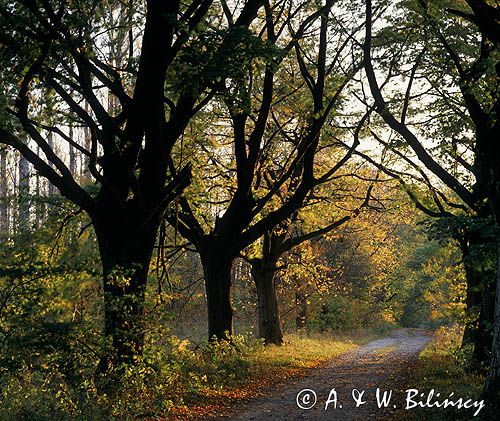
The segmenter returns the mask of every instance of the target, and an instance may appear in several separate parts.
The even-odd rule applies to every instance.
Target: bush
[[[166,334],[147,345],[143,358],[137,359],[133,364],[116,367],[97,382],[94,372],[96,364],[92,365],[87,362],[86,376],[74,377],[53,359],[49,364],[40,362],[35,365],[26,365],[16,370],[3,370],[0,374],[1,401],[0,420],[86,420],[130,420],[167,414],[175,407],[195,402],[212,390],[221,390],[226,387],[235,385],[250,375],[251,357],[263,347],[262,342],[245,336],[236,336],[230,341],[220,341],[192,348],[187,340],[182,341]],[[95,384],[100,384],[99,391]],[[88,353],[88,359],[93,357]]]
[[[322,332],[330,330],[349,330],[359,326],[359,319],[356,319],[356,315],[354,311],[353,301],[345,297],[338,296],[323,304],[319,313],[316,317],[311,320],[311,327]]]
[[[412,386],[424,392],[434,389],[442,394],[440,396],[448,396],[452,391],[454,396],[480,400],[485,377],[471,373],[466,370],[466,354],[459,350],[462,330],[457,327],[441,327],[436,332],[434,338],[430,343],[421,353],[414,369],[411,382]],[[412,419],[459,420],[469,420],[472,416],[471,410],[466,411],[457,409],[453,407],[441,408],[439,412],[432,408],[417,408],[411,413]],[[488,413],[488,408],[484,408],[474,419],[494,419],[492,415]]]

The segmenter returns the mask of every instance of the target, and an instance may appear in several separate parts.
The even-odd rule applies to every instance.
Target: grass
[[[186,405],[174,406],[168,418],[181,420],[225,415],[230,412],[232,407],[242,400],[261,395],[266,388],[278,387],[291,379],[299,378],[308,374],[309,370],[316,367],[333,358],[351,350],[376,338],[377,334],[367,331],[358,331],[349,333],[300,334],[287,335],[282,346],[275,345],[255,347],[249,352],[244,352],[239,356],[244,359],[247,368],[242,375],[236,379],[230,379],[224,384],[207,384],[207,387],[199,391],[194,399],[185,399]]]
[[[441,394],[441,400],[446,398],[453,392],[453,399],[461,398],[479,400],[484,382],[484,377],[467,372],[464,356],[459,349],[461,334],[460,330],[441,327],[436,332],[433,339],[421,353],[412,373],[412,377],[409,381],[409,386],[427,394],[432,389]],[[417,408],[407,411],[406,417],[410,416],[413,420],[471,420],[475,410],[469,409],[458,409],[450,407],[447,408]],[[493,419],[484,408],[474,419]]]
[[[122,366],[104,376],[94,376],[93,365],[82,356],[77,361],[85,361],[85,368],[76,373],[59,364],[53,355],[45,365],[21,366],[10,371],[0,371],[0,421],[15,419],[42,421],[56,419],[63,421],[78,419],[83,421],[172,419],[176,420],[203,419],[228,413],[238,402],[261,394],[269,387],[276,388],[291,379],[307,375],[311,369],[334,357],[351,350],[375,338],[376,334],[361,330],[353,333],[297,334],[286,336],[284,346],[266,346],[251,336],[236,335],[230,343],[225,341],[200,345],[166,335],[148,345],[143,356],[132,364]]]

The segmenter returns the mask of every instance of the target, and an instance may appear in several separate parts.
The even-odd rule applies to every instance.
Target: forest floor
[[[306,376],[296,379],[288,379],[286,384],[263,389],[258,397],[237,404],[227,412],[215,415],[208,419],[249,420],[325,420],[340,419],[344,420],[393,419],[404,409],[406,394],[404,390],[411,387],[408,383],[412,366],[416,361],[420,352],[430,340],[431,333],[427,331],[400,329],[392,332],[387,338],[375,340],[337,357],[308,372]],[[380,409],[377,400],[377,388],[380,388],[379,397],[383,397],[384,392],[388,395],[392,390],[392,398],[386,408],[382,404]],[[357,407],[355,398],[365,402]],[[300,409],[299,404],[304,408],[311,407],[310,409]]]

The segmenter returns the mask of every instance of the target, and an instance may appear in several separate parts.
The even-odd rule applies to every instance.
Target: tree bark
[[[100,251],[103,271],[104,309],[104,335],[111,348],[103,355],[100,366],[101,371],[125,363],[132,363],[135,357],[142,354],[145,336],[143,323],[145,292],[149,267],[157,231],[156,221],[146,224],[141,224],[134,211],[129,209],[120,211],[112,212],[108,210],[94,217],[94,225]]]
[[[499,257],[498,262],[496,281],[496,290],[495,305],[493,329],[494,333],[491,357],[491,362],[485,390],[487,397],[498,406],[498,402],[500,397],[500,240],[497,247],[497,252]]]
[[[464,265],[467,287],[466,303],[468,315],[470,319],[466,325],[462,341],[462,346],[473,344],[472,366],[474,369],[484,367],[488,364],[493,340],[491,327],[493,322],[494,302],[494,287],[495,271],[488,268],[488,263],[483,260],[488,259],[489,255],[484,255],[484,250],[479,249],[480,246],[485,246],[492,240],[483,238],[480,233],[475,233],[461,243],[462,253],[462,261]]]
[[[467,287],[465,304],[466,306],[466,313],[467,319],[465,325],[464,333],[462,339],[462,348],[470,344],[475,344],[477,333],[477,324],[479,321],[481,298],[481,294],[479,290],[478,280],[476,276],[469,271],[468,265],[464,263]]]
[[[232,303],[232,290],[231,271],[234,257],[228,256],[223,252],[223,248],[216,246],[213,244],[207,244],[199,249],[205,279],[208,319],[208,334],[209,340],[214,340],[229,339],[234,333],[233,317],[234,313]]]
[[[252,263],[252,276],[256,285],[258,302],[258,322],[259,328],[258,337],[264,339],[265,344],[272,344],[281,345],[283,342],[283,335],[280,320],[278,303],[275,286],[275,276],[277,271],[275,265],[267,266],[260,261],[254,260]]]
[[[472,367],[480,369],[486,366],[489,362],[493,338],[491,327],[493,323],[494,309],[494,299],[495,295],[493,290],[495,283],[485,279],[476,279],[474,280],[480,282],[476,284],[477,291],[467,293],[467,310],[470,312],[476,312],[475,319],[471,322],[467,323],[462,341],[462,347],[471,344],[473,345],[472,362]],[[467,276],[468,290],[470,289],[470,278]]]
[[[483,290],[481,296],[481,304],[476,335],[474,345],[474,351],[472,357],[473,364],[474,364],[479,368],[483,368],[487,366],[490,360],[490,356],[493,343],[493,330],[492,328],[494,320],[495,302],[495,282],[485,278]]]
[[[486,398],[498,409],[500,398],[500,239],[497,235],[496,241],[497,251],[497,270],[495,280],[495,299],[493,323],[493,342],[491,352],[490,368],[488,374],[485,389]],[[492,133],[498,133],[498,118],[497,119],[494,130],[491,134],[486,143],[487,146],[484,157],[487,164],[486,168],[490,171],[490,184],[489,203],[493,213],[497,227],[500,227],[500,154],[497,145],[497,135]],[[498,117],[498,108],[496,113]],[[500,69],[496,70],[500,73]]]

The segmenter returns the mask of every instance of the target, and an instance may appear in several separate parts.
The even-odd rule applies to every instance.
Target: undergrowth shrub
[[[182,341],[173,336],[163,336],[161,340],[146,347],[144,355],[132,364],[120,366],[108,373],[109,379],[120,379],[119,383],[107,385],[105,393],[99,393],[93,371],[89,369],[84,377],[79,377],[79,383],[67,372],[53,364],[26,365],[15,371],[3,370],[0,374],[1,401],[0,420],[54,420],[131,420],[167,414],[173,407],[191,403],[203,397],[207,390],[219,390],[236,384],[249,375],[251,356],[263,348],[262,342],[246,336],[239,335],[232,338],[231,342],[227,341],[214,342],[193,348],[186,339]]]
[[[472,373],[467,370],[468,358],[466,353],[460,349],[462,330],[457,326],[450,327],[446,326],[437,330],[433,339],[421,353],[412,375],[411,386],[424,393],[428,393],[432,388],[446,398],[453,392],[456,398],[462,397],[465,399],[480,400],[484,378],[480,375]],[[438,420],[467,420],[472,419],[473,410],[459,410],[451,406],[445,409],[441,407],[438,413],[436,408],[417,408],[411,412],[411,418],[418,420],[425,420],[429,419]],[[493,419],[485,407],[474,419]]]

